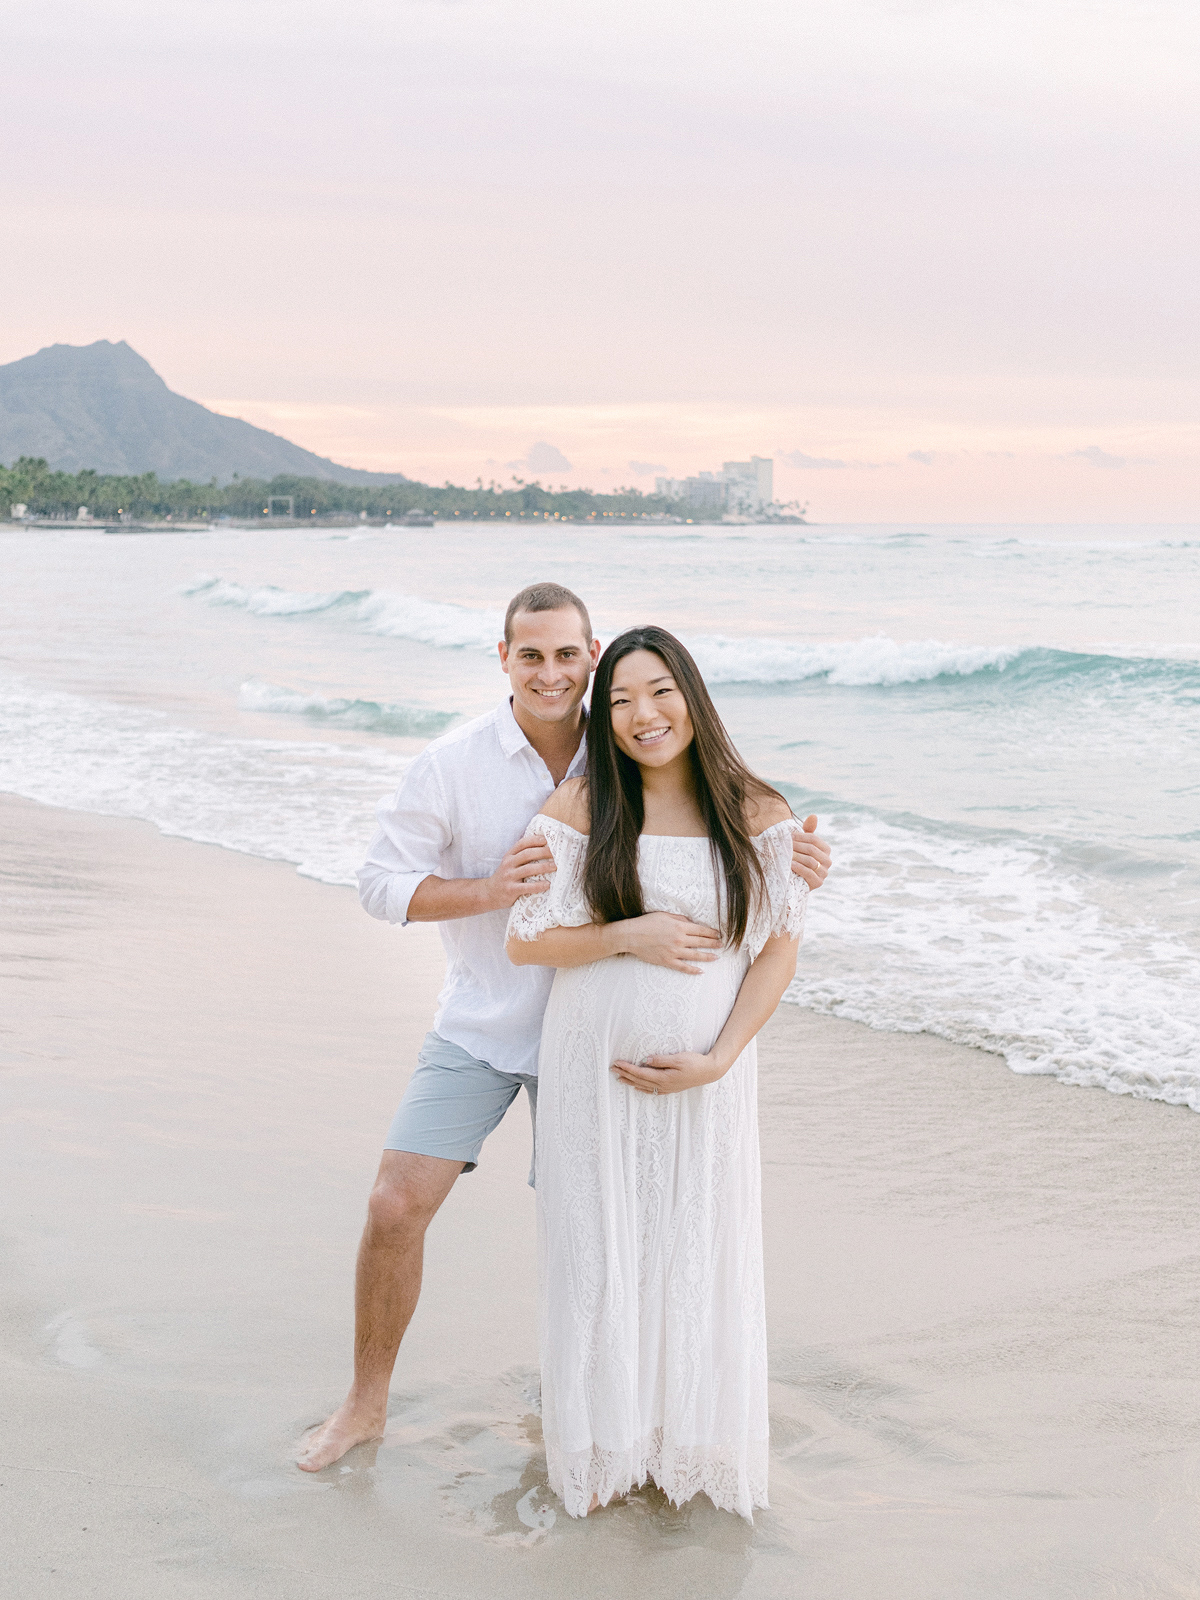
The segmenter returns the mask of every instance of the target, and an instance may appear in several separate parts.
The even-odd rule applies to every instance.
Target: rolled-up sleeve
[[[414,762],[394,798],[380,802],[376,812],[378,827],[363,865],[357,872],[360,902],[371,916],[397,924],[407,924],[409,903],[418,885],[428,876],[442,874],[443,857],[452,840],[452,826],[436,766],[424,753]]]

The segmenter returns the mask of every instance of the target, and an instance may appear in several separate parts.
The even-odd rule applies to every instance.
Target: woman
[[[530,828],[546,838],[557,867],[548,892],[518,899],[510,916],[507,948],[512,961],[558,968],[541,1036],[537,1153],[543,1420],[551,1485],[576,1517],[650,1479],[678,1504],[703,1490],[717,1506],[751,1518],[753,1506],[766,1506],[768,1439],[755,1039],[794,974],[807,888],[791,871],[793,817],[785,800],[747,770],[731,744],[690,654],[670,633],[647,626],[624,633],[604,652],[595,674],[588,734],[588,776],[561,784]],[[615,957],[635,955],[650,919],[674,918],[680,934],[670,967]]]

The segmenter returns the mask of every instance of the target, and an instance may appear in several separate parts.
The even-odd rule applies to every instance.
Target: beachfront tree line
[[[396,519],[411,510],[423,510],[442,518],[564,517],[578,519],[632,519],[657,515],[676,515],[699,521],[721,520],[718,514],[625,487],[606,493],[561,488],[556,491],[514,477],[508,486],[478,480],[475,489],[446,484],[440,489],[410,481],[382,487],[345,485],[315,478],[281,475],[267,481],[237,477],[228,485],[160,482],[155,473],[116,477],[89,470],[76,473],[51,471],[44,459],[21,457],[11,468],[0,467],[0,517],[14,504],[25,504],[27,516],[76,518],[82,505],[98,520],[213,519],[223,516],[247,520],[285,511],[283,500],[290,496],[296,522],[341,515]]]

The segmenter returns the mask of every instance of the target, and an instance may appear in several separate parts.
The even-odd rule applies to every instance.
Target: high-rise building
[[[709,472],[702,472],[684,480],[684,499],[691,505],[703,510],[722,510],[726,508],[728,487],[723,478]]]
[[[727,504],[732,509],[745,512],[759,511],[773,502],[773,459],[752,456],[748,462],[727,462],[723,463],[722,476],[729,487]]]
[[[661,477],[655,479],[655,493],[665,498],[681,501],[700,510],[724,510],[744,514],[760,512],[773,503],[773,463],[771,459],[754,456],[748,462],[725,462],[720,474],[706,471],[684,479]]]
[[[684,479],[656,478],[655,493],[663,497],[680,501],[698,509],[724,509],[727,499],[728,486],[722,477],[710,472],[702,472]]]

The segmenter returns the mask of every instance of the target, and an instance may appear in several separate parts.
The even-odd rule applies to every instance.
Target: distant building
[[[681,501],[697,509],[710,510],[724,510],[727,504],[728,485],[723,477],[710,472],[703,472],[684,479],[656,478],[655,493],[666,498]]]
[[[720,474],[705,472],[683,479],[659,477],[655,481],[655,493],[662,497],[682,502],[704,511],[720,510],[743,514],[755,514],[773,503],[773,463],[771,458],[755,457],[746,462],[725,462]]]
[[[722,475],[728,486],[728,504],[730,509],[745,512],[756,512],[773,503],[773,459],[753,456],[746,462],[724,462]]]
[[[78,508],[77,517],[77,521],[82,522],[92,520],[92,514],[88,506],[82,505]]]
[[[727,486],[723,479],[710,472],[703,472],[684,480],[682,498],[691,505],[703,510],[723,510],[727,502]]]

